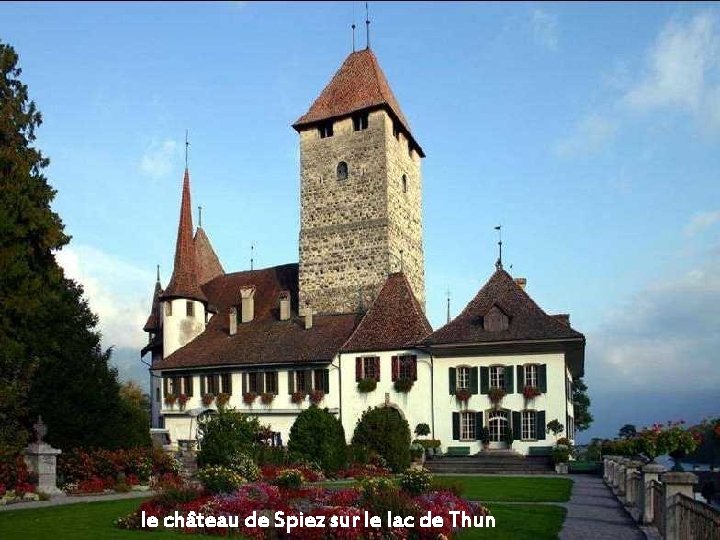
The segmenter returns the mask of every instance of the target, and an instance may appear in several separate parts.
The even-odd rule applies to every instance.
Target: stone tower
[[[301,214],[299,288],[301,313],[308,305],[315,313],[339,313],[354,312],[369,306],[390,272],[404,272],[421,306],[425,305],[422,217],[421,148],[414,138],[373,52],[367,49],[351,53],[306,114],[293,125],[300,135]]]

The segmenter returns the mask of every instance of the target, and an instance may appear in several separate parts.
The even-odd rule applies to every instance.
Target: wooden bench
[[[470,456],[470,447],[464,446],[451,446],[447,448],[446,456]]]
[[[528,450],[528,456],[550,456],[552,453],[552,446],[531,446]]]

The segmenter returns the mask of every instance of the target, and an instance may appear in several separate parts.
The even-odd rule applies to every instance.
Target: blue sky
[[[427,311],[434,328],[444,323],[446,290],[451,290],[452,314],[457,314],[492,273],[496,252],[494,225],[503,223],[505,260],[514,275],[528,278],[528,292],[549,313],[570,312],[573,325],[588,336],[586,370],[597,423],[588,435],[612,435],[621,424],[697,418],[718,412],[720,330],[720,4],[444,3],[371,3],[371,43],[426,156],[423,165]],[[193,202],[204,206],[203,224],[227,270],[247,269],[251,242],[259,267],[297,261],[299,177],[297,135],[289,126],[308,107],[350,51],[353,8],[361,24],[363,3],[224,3],[0,4],[0,39],[14,46],[20,55],[23,77],[45,118],[37,143],[52,160],[47,175],[59,192],[54,205],[74,240],[59,256],[68,273],[84,283],[93,308],[99,313],[106,344],[117,346],[117,361],[124,376],[143,376],[137,351],[146,340],[140,329],[147,313],[157,263],[166,284],[170,272],[178,214],[185,128],[190,128]]]

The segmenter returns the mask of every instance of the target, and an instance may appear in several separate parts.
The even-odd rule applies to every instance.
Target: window
[[[489,368],[490,380],[490,388],[499,388],[504,389],[505,387],[504,366],[492,366]]]
[[[398,122],[393,122],[393,135],[399,142],[400,134],[400,129],[397,123]]]
[[[528,364],[524,366],[524,383],[527,388],[528,386],[538,388],[538,376],[537,378],[538,370],[538,366],[534,364]]]
[[[183,377],[183,392],[186,396],[191,397],[193,396],[193,377],[191,376],[187,376]]]
[[[353,127],[354,131],[359,131],[364,130],[368,128],[369,113],[361,113],[363,114],[353,115]]]
[[[493,305],[488,311],[482,319],[483,329],[491,332],[505,330],[509,328],[509,318],[497,305]]]
[[[476,439],[476,412],[461,412],[460,415],[460,436],[461,440],[467,441]]]
[[[194,316],[194,303],[191,301],[187,301],[186,304],[186,314],[189,318]]]
[[[521,440],[533,440],[537,439],[537,418],[536,411],[522,411],[521,416]]]
[[[402,176],[402,189],[403,193],[407,193],[407,177],[404,173]]]
[[[471,376],[469,367],[457,367],[457,373],[456,386],[457,390],[469,390],[470,386]]]
[[[411,159],[413,156],[413,149],[411,144],[409,140],[408,141],[408,154]]]
[[[165,304],[165,312],[166,316],[172,316],[172,301],[167,301]]]
[[[337,175],[337,179],[340,181],[346,180],[348,177],[348,166],[346,162],[342,161],[338,163],[336,171]]]
[[[221,375],[222,385],[222,393],[232,394],[232,373],[224,373]]]
[[[259,372],[252,372],[247,374],[247,391],[257,394],[263,393],[263,373]]]
[[[330,372],[326,369],[315,369],[314,372],[314,390],[318,390],[323,392],[327,394],[329,390],[328,385],[329,387],[328,373]]]
[[[265,382],[265,393],[278,394],[278,372],[267,372],[264,374]]]
[[[575,425],[574,424],[574,418],[568,415],[567,414],[566,421],[566,427],[567,425],[566,433],[569,439],[574,440]]]
[[[356,357],[356,381],[359,381],[363,379],[373,379],[379,382],[380,378],[380,361],[379,357]]]
[[[297,392],[304,392],[309,393],[312,389],[312,371],[296,371],[296,383],[295,387]]]
[[[409,356],[399,356],[399,367],[398,374],[400,379],[416,380],[416,375],[417,371],[416,364],[416,357],[411,355]]]
[[[508,416],[507,411],[490,411],[488,423],[490,434],[490,442],[504,442],[506,439],[508,427]]]
[[[207,375],[206,378],[206,393],[217,395],[220,391],[220,386],[219,375]]]
[[[327,138],[333,136],[333,122],[327,122],[322,124],[318,128],[320,138]]]

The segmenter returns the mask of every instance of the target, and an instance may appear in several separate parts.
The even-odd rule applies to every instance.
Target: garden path
[[[46,501],[37,501],[17,503],[3,506],[0,506],[0,512],[4,511],[34,509],[71,504],[118,500],[122,499],[145,498],[152,496],[153,492],[132,491],[125,493],[118,493],[91,495],[75,496],[54,496]]]

